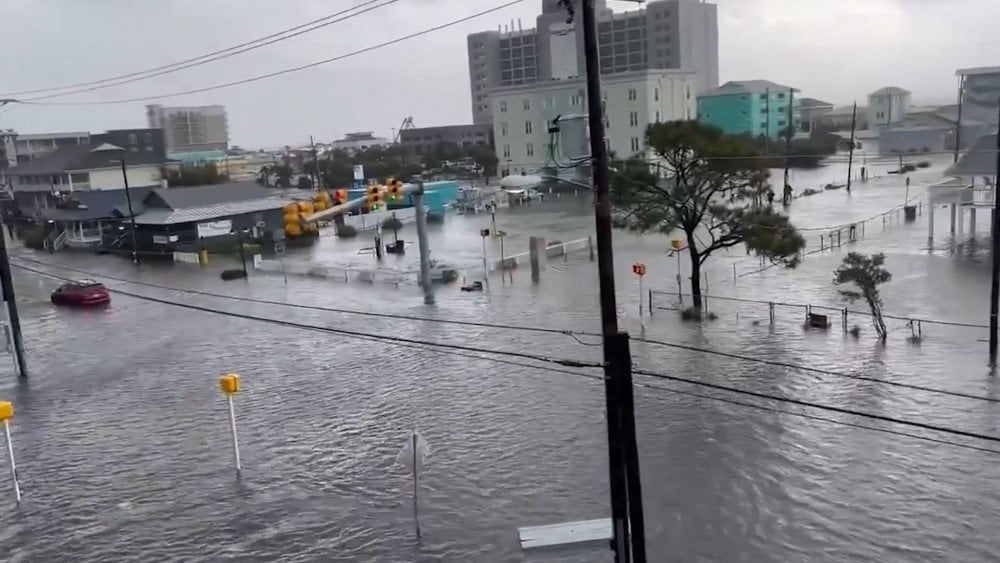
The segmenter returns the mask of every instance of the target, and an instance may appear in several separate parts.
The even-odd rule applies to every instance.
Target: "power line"
[[[585,363],[568,360],[561,360],[506,351],[479,349],[448,344],[395,338],[309,325],[212,309],[169,301],[113,289],[117,293],[139,299],[217,314],[289,326],[296,328],[324,333],[335,333],[348,338],[382,343],[401,344],[435,353],[483,360],[502,364],[583,377],[597,381],[604,381],[601,375],[531,364],[500,358],[485,356],[469,352],[507,356],[513,355],[545,363],[554,363],[571,367],[593,368],[604,367],[597,363]],[[752,408],[774,412],[851,427],[918,439],[940,444],[984,452],[1000,454],[1000,451],[963,444],[897,431],[872,427],[811,415],[727,399],[646,384],[636,383],[642,387]],[[730,390],[723,387],[681,378],[676,378],[636,369],[637,374]],[[982,439],[1000,441],[996,438],[936,427],[928,425],[928,429]],[[919,424],[842,409],[845,413],[909,425]],[[21,265],[13,266],[44,276],[64,281],[72,280]],[[742,393],[785,402],[797,402],[789,399],[733,390]],[[809,403],[802,406],[814,406]],[[814,408],[826,408],[821,405]]]
[[[49,92],[89,86],[111,82],[147,74],[221,55],[271,39],[280,37],[292,32],[309,27],[304,33],[324,26],[310,27],[335,17],[354,11],[383,0],[368,0],[362,3],[347,9],[341,10],[297,26],[246,42],[191,58],[148,69],[93,81],[39,89],[0,93],[0,97]],[[300,34],[290,35],[284,39]]]
[[[221,84],[165,94],[113,100],[68,102],[39,102],[15,100],[27,105],[51,106],[60,105],[101,105],[118,104],[152,100],[199,93],[245,84],[300,71],[359,55],[463,23],[482,16],[501,10],[519,3],[524,0],[513,0],[498,6],[436,26],[381,43],[336,56],[306,64],[248,78]]]
[[[1000,443],[1000,437],[962,430],[954,429],[932,424],[919,422],[882,415],[857,411],[840,407],[774,395],[766,393],[761,393],[693,379],[654,372],[646,370],[636,369],[633,373],[651,377],[705,387],[737,394],[751,396],[762,399],[771,400],[812,408],[907,426],[913,427],[987,441]]]
[[[302,309],[381,318],[477,327],[482,328],[491,328],[553,334],[574,337],[578,336],[601,337],[598,333],[552,328],[482,322],[451,319],[440,319],[391,313],[375,312],[327,307],[221,294],[139,281],[50,263],[22,256],[16,258],[45,266],[78,273],[97,279],[101,278],[126,283],[188,294],[246,302]],[[593,345],[578,340],[583,345]]]
[[[345,16],[320,23],[293,33],[251,45],[224,53],[220,55],[207,58],[200,58],[186,64],[176,63],[163,70],[112,82],[61,92],[23,99],[22,102],[31,102],[104,89],[144,80],[199,66],[260,48],[269,45],[283,41],[359,16],[363,14],[390,5],[400,0],[387,0],[381,4],[358,9],[377,0],[373,0],[333,15],[338,15],[358,10]],[[333,16],[327,16],[320,19],[327,19]]]
[[[1000,399],[912,384],[888,381],[867,376],[846,373],[829,370],[774,360],[770,360],[693,346],[668,342],[645,338],[633,338],[634,341],[639,342],[723,357],[744,361],[814,373],[857,380],[920,391],[994,403],[1000,403]]]
[[[739,406],[777,413],[849,427],[867,430],[916,439],[949,446],[1000,455],[1000,450],[998,450],[965,444],[884,428],[880,428],[842,421],[830,418],[771,407],[719,397],[646,384],[637,383],[636,385],[656,390]]]
[[[276,319],[210,308],[198,305],[177,302],[134,293],[113,288],[112,292],[142,300],[203,312],[243,319],[257,321],[306,330],[336,334],[349,337],[358,337],[376,340],[384,343],[431,346],[444,349],[508,356],[571,367],[584,368],[604,368],[603,364],[594,362],[583,362],[575,360],[548,357],[524,352],[501,350],[492,350],[456,344],[435,342],[395,336],[382,335],[329,327],[322,327],[280,319]],[[62,281],[72,282],[72,279],[19,264],[10,264],[14,267]]]

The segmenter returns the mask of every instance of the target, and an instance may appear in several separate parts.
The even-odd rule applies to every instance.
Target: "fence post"
[[[775,305],[773,302],[769,302],[769,308],[770,324],[772,328],[774,326],[775,318]]]
[[[648,291],[648,308],[649,316],[652,317],[653,315],[653,310],[654,310],[652,301],[653,299],[653,290],[651,289],[649,290]]]
[[[736,264],[734,263],[732,264],[733,274],[733,282],[735,286],[737,282],[737,271]]]
[[[805,319],[806,323],[808,323],[810,315],[811,315],[811,305],[805,305]]]
[[[704,296],[704,309],[707,314],[709,311],[709,300],[707,296],[709,293],[709,286],[708,275],[707,270],[704,275],[704,279],[705,285],[703,294]]]
[[[862,229],[862,238],[866,237],[865,236],[865,226],[867,222],[867,220],[861,223]]]
[[[821,234],[820,238],[821,238],[821,251],[822,253],[825,249],[825,236],[824,238]]]
[[[842,316],[843,332],[846,334],[848,331],[847,324],[848,326],[848,311],[847,307],[844,307],[842,312]]]
[[[837,234],[837,244],[839,249],[842,245],[842,238],[841,231],[842,230],[838,229]]]

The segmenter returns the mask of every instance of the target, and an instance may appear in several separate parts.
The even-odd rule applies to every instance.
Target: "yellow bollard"
[[[17,474],[9,425],[9,420],[13,418],[14,412],[13,403],[6,401],[0,401],[0,419],[3,423],[6,439],[7,448],[8,452],[15,495],[18,504],[21,500],[21,494]]]
[[[227,397],[229,408],[230,427],[232,436],[236,469],[238,475],[241,470],[241,464],[236,423],[234,401],[233,397],[240,391],[240,376],[237,374],[227,374],[220,377],[219,383],[220,389]]]

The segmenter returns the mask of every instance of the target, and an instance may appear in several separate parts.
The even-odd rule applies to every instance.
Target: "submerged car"
[[[61,306],[70,306],[85,307],[107,305],[110,301],[110,295],[106,287],[102,284],[93,280],[80,280],[63,284],[51,294],[51,300],[53,304]]]

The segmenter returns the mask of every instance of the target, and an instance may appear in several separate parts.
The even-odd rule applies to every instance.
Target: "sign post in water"
[[[644,327],[643,304],[644,295],[643,292],[643,279],[646,273],[646,264],[639,262],[637,262],[632,265],[633,273],[639,277],[639,307],[640,319],[643,329]]]
[[[220,389],[227,397],[228,402],[230,427],[234,452],[236,472],[238,476],[241,471],[241,464],[235,416],[234,397],[240,390],[240,376],[236,374],[227,374],[220,377],[219,383]]]
[[[407,468],[412,473],[413,491],[413,510],[416,533],[418,540],[421,536],[418,513],[418,492],[419,488],[418,481],[419,470],[420,466],[424,465],[429,454],[429,446],[426,440],[415,430],[411,436],[407,439],[397,456],[397,462]]]
[[[0,420],[3,423],[10,466],[15,497],[18,504],[21,500],[21,493],[19,485],[10,431],[9,422],[13,417],[14,411],[12,403],[7,401],[0,401]]]

